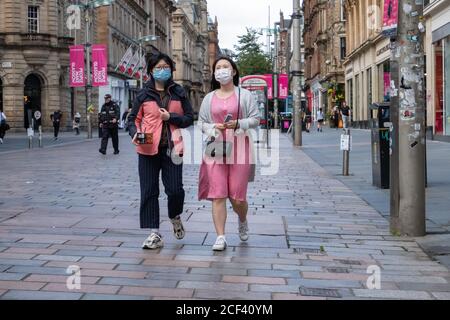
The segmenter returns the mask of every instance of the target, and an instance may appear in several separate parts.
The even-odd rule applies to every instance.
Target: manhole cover
[[[295,248],[294,251],[301,254],[302,253],[311,253],[320,254],[325,252],[320,250],[321,249],[307,248]]]
[[[349,273],[349,270],[347,268],[339,267],[330,267],[326,269],[328,272],[333,273]]]
[[[340,259],[335,259],[335,261],[337,261],[343,264],[350,265],[361,265],[361,262],[356,260],[352,260]]]
[[[300,287],[299,290],[301,295],[306,296],[315,296],[324,297],[341,298],[341,296],[338,290],[334,289],[318,288],[314,288]]]

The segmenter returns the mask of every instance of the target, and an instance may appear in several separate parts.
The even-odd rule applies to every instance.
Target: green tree
[[[272,66],[271,61],[269,56],[263,52],[262,48],[262,44],[257,41],[259,37],[257,31],[251,28],[247,28],[247,34],[237,37],[239,38],[238,45],[234,46],[237,53],[236,57],[237,59],[237,64],[240,71],[241,76],[251,75],[256,74],[266,74],[272,72]]]

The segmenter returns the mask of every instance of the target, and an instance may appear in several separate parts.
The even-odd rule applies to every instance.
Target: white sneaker
[[[171,221],[173,225],[173,231],[174,235],[178,240],[183,239],[185,235],[185,231],[180,217],[178,216],[177,218],[171,219]]]
[[[163,247],[163,242],[161,237],[162,236],[156,233],[152,233],[143,243],[142,248],[145,249],[152,249],[150,250],[161,248]]]
[[[227,242],[226,241],[225,236],[218,236],[215,243],[212,248],[214,252],[215,251],[221,251],[225,250],[227,246]]]
[[[249,237],[248,234],[249,229],[248,228],[248,224],[247,219],[245,222],[241,222],[239,219],[239,227],[238,225],[239,236],[242,242],[243,241],[247,241]]]

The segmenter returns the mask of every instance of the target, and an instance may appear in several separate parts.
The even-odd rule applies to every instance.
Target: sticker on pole
[[[342,134],[341,136],[341,140],[340,149],[342,151],[351,151],[351,139],[350,135],[346,134]]]
[[[28,137],[32,137],[34,136],[34,132],[33,128],[27,128],[27,135]]]
[[[39,120],[41,117],[41,112],[39,111],[35,111],[34,116],[36,120]]]
[[[406,108],[400,110],[400,117],[402,121],[414,121],[415,119],[416,113],[414,108]]]

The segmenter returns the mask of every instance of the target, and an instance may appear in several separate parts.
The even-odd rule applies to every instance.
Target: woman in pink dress
[[[239,236],[242,241],[248,241],[248,230],[247,215],[248,211],[247,190],[248,182],[253,174],[254,166],[254,159],[252,150],[253,144],[247,130],[255,128],[259,125],[259,111],[256,101],[250,91],[239,87],[239,72],[236,65],[230,58],[223,57],[216,60],[213,66],[212,85],[212,91],[204,99],[200,108],[198,124],[207,137],[206,142],[215,141],[207,147],[200,170],[199,185],[199,200],[212,200],[212,214],[217,236],[216,242],[213,246],[214,251],[223,251],[227,246],[225,235],[225,227],[227,215],[226,206],[226,200],[229,199],[234,211],[239,215]],[[232,146],[229,153],[225,153],[224,140]]]

